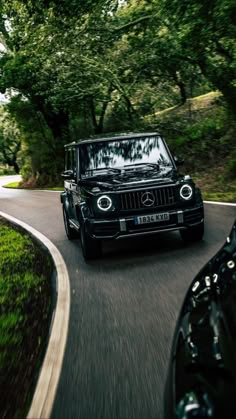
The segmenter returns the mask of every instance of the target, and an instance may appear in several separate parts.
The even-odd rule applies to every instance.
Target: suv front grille
[[[150,209],[159,207],[164,206],[170,206],[175,204],[176,200],[175,187],[173,186],[164,187],[160,188],[137,191],[124,192],[120,194],[120,209],[125,211],[129,210],[146,209]]]

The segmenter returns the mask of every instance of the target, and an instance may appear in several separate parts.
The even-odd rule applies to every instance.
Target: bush
[[[32,176],[33,178],[33,174],[31,166],[29,162],[28,162],[26,163],[25,163],[22,167],[20,171],[20,173],[22,177],[23,181],[28,181]]]
[[[191,142],[192,146],[197,147],[199,151],[199,149],[205,149],[212,146],[212,141],[218,140],[223,136],[224,132],[224,124],[220,120],[213,118],[208,117],[202,121],[200,121],[192,125],[187,125],[184,129],[183,127],[183,132],[181,136],[177,136],[176,141],[177,144],[180,145]]]
[[[178,130],[172,132],[170,140],[168,142],[174,153],[183,155],[187,164],[191,170],[200,170],[207,165],[207,167],[216,166],[226,159],[230,158],[233,140],[230,122],[227,118],[227,115],[222,112],[215,113],[214,115],[206,116],[200,120],[194,121],[189,120],[184,122],[179,120],[176,126]]]
[[[234,152],[232,157],[230,159],[227,165],[226,170],[227,175],[231,178],[234,178],[235,180],[236,174],[236,152]]]
[[[11,168],[0,168],[0,176],[3,176],[14,175],[17,173]]]
[[[0,234],[0,259],[1,263],[0,268],[0,275],[5,276],[9,276],[16,272],[20,274],[31,268],[32,269],[33,254],[32,253],[34,247],[32,242],[27,236],[22,236],[18,231],[12,230],[6,225],[1,225]]]

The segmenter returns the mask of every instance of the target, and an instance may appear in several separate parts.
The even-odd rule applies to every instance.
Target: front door
[[[77,182],[77,172],[76,161],[75,148],[71,147],[66,149],[65,170],[72,170],[74,175],[73,178],[64,182],[64,186],[67,193],[69,203],[68,214],[70,219],[72,219],[76,220],[76,217],[75,202],[77,202],[77,187],[78,189]]]

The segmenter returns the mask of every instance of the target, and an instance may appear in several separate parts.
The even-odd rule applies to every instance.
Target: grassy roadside
[[[204,200],[209,201],[215,201],[229,203],[236,203],[236,179],[227,179],[224,175],[224,169],[219,167],[215,170],[207,171],[203,174],[196,173],[192,176],[195,182],[200,188],[202,192]]]
[[[226,111],[225,105],[219,92],[215,91],[188,100],[184,105],[171,107],[143,118],[144,124],[142,130],[159,131],[163,133],[173,154],[184,158],[185,164],[181,172],[191,175],[196,183],[201,189],[204,200],[236,203],[236,148],[234,139],[235,135],[236,123]],[[19,183],[15,182],[4,186],[10,188],[19,188],[23,187]],[[45,190],[53,190],[60,191],[64,189],[62,188],[45,188]],[[29,182],[24,188],[32,189]]]
[[[26,417],[33,394],[39,369],[45,349],[48,335],[51,303],[51,284],[52,264],[50,258],[40,246],[26,234],[16,228],[12,227],[0,217],[0,395],[0,417],[9,418],[19,418]]]
[[[236,203],[236,195],[235,193],[231,193],[225,194],[227,193],[213,192],[206,193],[208,192],[204,193],[203,194],[203,200],[206,201],[218,202],[225,203]]]
[[[63,191],[63,187],[57,187],[41,188],[26,188],[22,187],[20,182],[12,182],[5,185],[4,184],[4,188],[15,189],[23,189],[38,190],[42,190],[59,191]]]
[[[193,174],[193,178],[196,183],[201,189],[203,195],[203,199],[209,201],[216,201],[230,203],[236,203],[236,180],[227,181],[226,182],[222,176],[213,176],[212,171],[203,175],[197,173]],[[3,186],[6,188],[21,189],[19,182],[13,182]],[[56,188],[40,189],[40,190],[63,191],[63,188],[55,187]]]

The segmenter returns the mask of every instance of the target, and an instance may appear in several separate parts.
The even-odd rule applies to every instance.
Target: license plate
[[[138,216],[134,217],[134,222],[136,225],[141,224],[153,223],[155,222],[168,221],[170,217],[169,214],[170,213],[161,213],[157,214],[153,214],[142,216]]]

